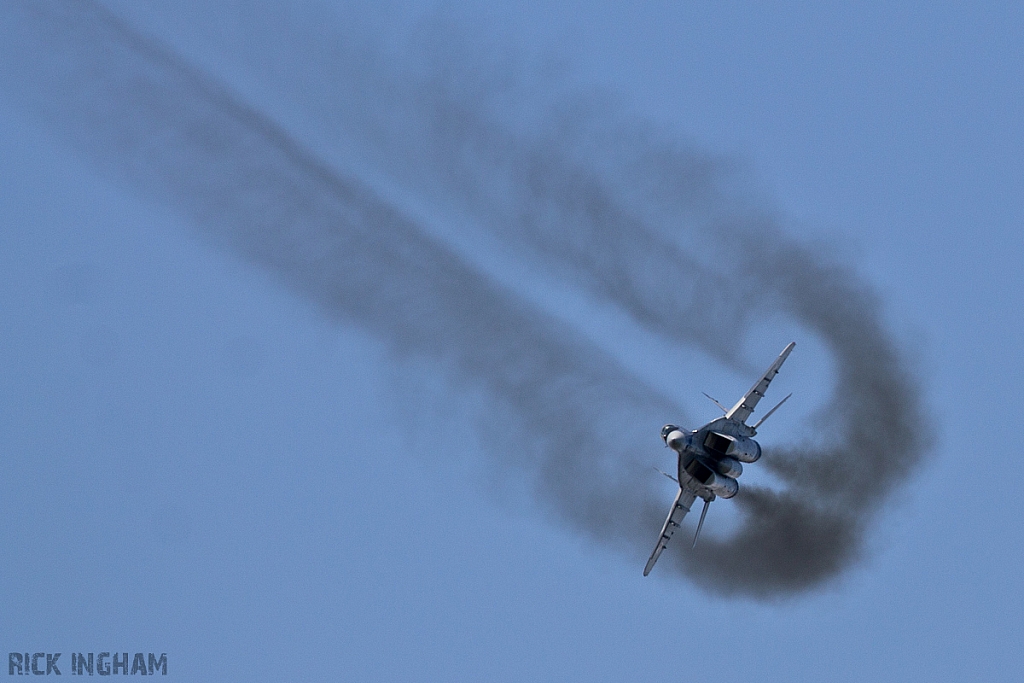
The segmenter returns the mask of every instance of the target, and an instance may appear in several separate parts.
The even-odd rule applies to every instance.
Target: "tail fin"
[[[704,505],[691,548],[695,547],[707,513],[710,504],[714,498],[712,497],[704,500]]]
[[[767,413],[759,420],[754,424],[752,428],[756,431],[758,427],[759,427],[784,403],[794,394],[791,393],[788,395]]]

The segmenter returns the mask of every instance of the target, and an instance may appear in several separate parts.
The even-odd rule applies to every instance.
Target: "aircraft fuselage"
[[[742,472],[742,463],[755,462],[761,456],[761,449],[758,443],[751,438],[756,432],[748,425],[722,416],[694,431],[685,431],[674,425],[666,425],[661,432],[665,443],[678,453],[678,479],[681,486],[688,487],[698,496],[707,501],[715,497],[732,498],[738,491],[738,478]]]
[[[644,569],[644,576],[648,575],[697,497],[705,501],[694,539],[695,545],[710,503],[717,497],[730,498],[736,495],[739,489],[737,479],[743,471],[743,464],[757,461],[761,455],[761,446],[752,438],[757,432],[757,428],[790,397],[785,398],[752,426],[745,424],[795,345],[791,342],[752,387],[732,408],[728,409],[709,396],[722,410],[724,415],[693,431],[686,431],[673,424],[665,425],[661,432],[662,439],[678,454],[676,479],[680,487],[663,526],[657,543]]]

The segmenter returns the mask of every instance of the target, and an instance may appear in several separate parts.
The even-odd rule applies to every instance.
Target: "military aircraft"
[[[742,463],[753,463],[761,457],[761,446],[752,439],[758,429],[791,395],[787,396],[752,426],[745,424],[795,345],[795,341],[787,346],[759,380],[732,408],[728,410],[716,400],[708,396],[726,414],[689,433],[671,423],[662,428],[661,435],[664,443],[678,453],[678,478],[662,472],[666,476],[679,484],[679,491],[662,529],[658,542],[645,567],[643,574],[648,575],[697,497],[703,498],[704,504],[693,543],[695,547],[711,501],[718,497],[727,499],[736,495],[739,489],[737,479],[742,472]]]

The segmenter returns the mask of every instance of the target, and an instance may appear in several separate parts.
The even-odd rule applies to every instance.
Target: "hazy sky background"
[[[624,467],[665,514],[673,487],[647,466],[671,467],[656,430],[670,420],[694,426],[716,414],[702,390],[731,405],[790,337],[799,342],[772,392],[796,394],[762,431],[766,445],[815,440],[833,378],[833,358],[812,333],[787,316],[754,316],[737,344],[734,366],[645,331],[576,282],[474,227],[472,204],[457,222],[421,197],[442,196],[406,140],[389,135],[390,100],[374,110],[344,91],[380,65],[342,75],[330,68],[329,46],[407,55],[409,72],[434,68],[409,56],[426,49],[483,61],[456,78],[480,75],[486,95],[497,72],[511,78],[492,103],[512,128],[549,130],[549,103],[581,89],[598,118],[642,122],[706,160],[730,210],[768,214],[787,235],[852,268],[878,296],[885,325],[908,358],[924,394],[935,446],[871,524],[862,561],[822,588],[768,602],[710,594],[668,570],[640,576],[657,524],[640,540],[641,553],[579,533],[534,497],[530,467],[495,465],[518,433],[502,410],[481,430],[489,402],[447,362],[382,343],[379,330],[324,313],[322,301],[202,231],[181,204],[148,194],[38,115],[13,69],[24,33],[16,10],[0,13],[6,43],[0,104],[2,377],[0,384],[0,505],[4,551],[0,565],[0,642],[10,651],[167,651],[170,675],[186,680],[623,680],[713,676],[721,680],[1012,680],[1021,675],[1019,447],[1020,311],[1022,242],[1022,11],[1016,6],[670,3],[628,4],[394,4],[383,10],[305,2],[283,10],[269,3],[108,2],[128,24],[158,39],[343,174],[361,178],[432,231],[466,262],[552,319],[547,329],[571,328],[634,375],[685,414],[615,417],[646,440]],[[738,518],[727,501],[713,505],[706,533],[725,537]],[[599,443],[618,423],[587,425],[569,443]],[[691,256],[730,268],[729,256],[691,243]],[[740,481],[770,481],[754,464]]]

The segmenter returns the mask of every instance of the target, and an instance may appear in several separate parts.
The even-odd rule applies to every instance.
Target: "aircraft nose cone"
[[[683,432],[678,426],[669,424],[662,428],[662,437],[667,446],[677,451],[683,447],[685,437]]]

